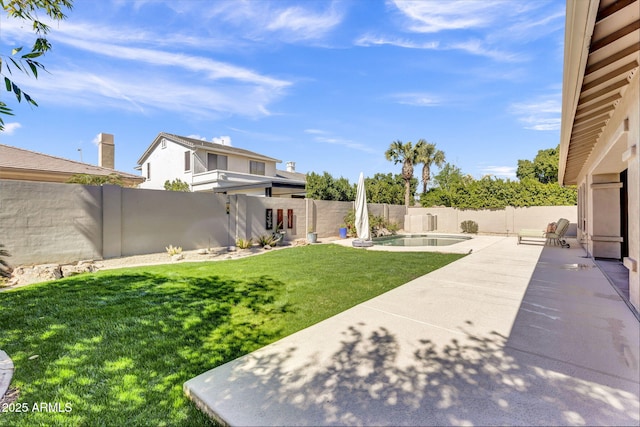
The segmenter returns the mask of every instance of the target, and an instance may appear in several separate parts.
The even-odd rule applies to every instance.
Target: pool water
[[[389,246],[447,246],[471,239],[471,237],[463,236],[430,235],[429,235],[396,235],[392,236],[387,236],[373,239],[374,245]]]

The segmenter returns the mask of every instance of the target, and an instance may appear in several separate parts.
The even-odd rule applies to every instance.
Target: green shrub
[[[377,235],[377,231],[382,229],[386,229],[393,233],[397,232],[401,228],[398,224],[391,222],[387,220],[381,216],[376,216],[369,213],[369,224],[371,233],[374,237]],[[347,234],[349,237],[353,237],[357,235],[357,232],[355,226],[355,210],[351,209],[343,219],[344,223],[343,226],[347,228]]]
[[[478,225],[475,221],[471,220],[466,220],[461,223],[461,228],[463,232],[464,233],[468,233],[477,234],[478,232]]]

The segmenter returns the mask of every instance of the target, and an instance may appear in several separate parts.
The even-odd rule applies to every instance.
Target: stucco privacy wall
[[[159,190],[144,190],[105,186],[105,191],[120,191],[122,203],[121,223],[121,256],[163,252],[168,245],[180,246],[185,250],[222,246],[226,246],[228,241],[228,218],[226,212],[226,196],[210,193],[190,193]],[[105,253],[106,258],[120,255],[113,253]],[[105,201],[105,207],[110,204]]]
[[[242,195],[228,196],[210,193],[188,193],[122,188],[114,186],[85,186],[72,184],[46,183],[0,180],[0,240],[12,256],[6,260],[12,265],[47,263],[51,262],[68,263],[84,259],[97,259],[148,253],[163,252],[168,245],[180,246],[185,250],[210,247],[224,247],[233,245],[237,238],[253,238],[269,233],[265,225],[266,209],[272,209],[275,224],[278,209],[282,209],[287,241],[305,237],[311,227],[321,237],[337,236],[345,216],[354,206],[354,202],[338,202],[297,199],[253,197]],[[437,232],[460,232],[459,223],[469,218],[477,222],[481,233],[512,233],[522,228],[544,228],[547,223],[564,217],[576,223],[576,207],[557,207],[510,208],[496,211],[461,211],[451,208],[409,208],[410,215],[423,215],[430,213],[437,216]],[[405,207],[396,205],[368,204],[371,215],[381,216],[402,226],[405,219]],[[287,215],[290,208],[293,212],[293,228],[287,228]]]
[[[568,231],[569,235],[576,235],[577,206],[545,206],[543,207],[535,207],[517,208],[509,207],[499,210],[461,210],[454,208],[409,208],[407,216],[417,216],[430,214],[437,216],[435,231],[444,232],[461,232],[460,224],[466,220],[472,220],[478,223],[479,232],[490,234],[513,234],[524,228],[533,229],[545,229],[548,223],[555,222],[560,218],[565,218],[569,220],[571,225]],[[408,217],[404,227],[406,231],[416,233],[424,231],[416,228],[412,229],[411,224],[419,224],[419,221],[411,221]]]
[[[101,187],[87,186],[72,184],[48,183],[6,180],[0,180],[0,241],[11,255],[7,260],[11,265],[34,264],[53,262],[71,262],[79,260],[100,258],[102,253],[102,206]]]

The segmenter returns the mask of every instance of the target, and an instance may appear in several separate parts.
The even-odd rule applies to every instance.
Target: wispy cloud
[[[6,123],[4,124],[4,128],[3,135],[10,135],[14,134],[16,130],[22,127],[21,123],[15,122],[9,122],[11,123]]]
[[[322,38],[335,27],[342,22],[343,16],[334,7],[330,7],[325,11],[317,13],[298,6],[276,11],[273,17],[265,28],[270,31],[284,32],[286,39],[291,39],[296,40],[301,39],[305,40]]]
[[[388,45],[413,49],[437,49],[440,47],[440,43],[436,41],[423,42],[419,42],[405,38],[378,36],[370,34],[366,34],[356,39],[354,43],[358,46],[364,46],[362,47],[373,46]]]
[[[526,55],[521,53],[509,52],[509,51],[491,47],[481,40],[477,39],[467,40],[467,41],[452,43],[446,46],[446,49],[455,50],[460,50],[474,55],[487,57],[500,62],[519,62],[527,59]]]
[[[410,105],[414,106],[423,107],[427,107],[436,106],[441,104],[441,100],[437,97],[431,94],[427,93],[417,93],[403,93],[395,94],[391,95],[391,99],[400,104]]]
[[[509,108],[509,112],[517,117],[517,118],[524,126],[527,129],[542,131],[554,131],[560,129],[561,117],[561,93],[554,94],[540,97],[529,102],[515,103],[511,104]]]
[[[503,11],[511,9],[512,1],[508,0],[452,0],[436,2],[419,0],[395,0],[391,2],[395,7],[410,20],[410,30],[423,33],[433,33],[442,31],[485,27],[489,26],[503,15]]]
[[[338,2],[324,3],[306,2],[289,5],[282,1],[273,2],[263,1],[218,1],[207,10],[208,15],[233,26],[246,37],[255,40],[262,40],[291,42],[317,40],[325,37],[344,20],[344,14],[338,6]],[[316,5],[322,6],[320,10]]]
[[[259,117],[271,115],[268,106],[279,96],[278,92],[269,91],[260,86],[226,82],[218,84],[177,80],[170,75],[162,75],[158,73],[153,77],[125,74],[115,71],[111,72],[104,70],[104,74],[91,73],[84,70],[65,70],[51,69],[51,74],[43,75],[36,81],[25,81],[20,83],[26,88],[37,89],[37,101],[46,101],[50,104],[79,105],[97,109],[110,108],[147,114],[156,110],[167,111],[182,115],[203,118],[217,118],[238,115],[252,117]]]
[[[308,129],[304,131],[310,135],[314,135],[313,140],[320,143],[323,143],[343,146],[352,149],[369,153],[377,153],[378,151],[364,144],[356,142],[352,140],[335,136],[330,132],[325,131],[317,129]]]
[[[390,45],[406,48],[420,49],[457,50],[476,56],[482,56],[500,62],[518,62],[530,60],[529,56],[523,54],[521,44],[561,29],[563,24],[564,11],[545,2],[515,2],[511,0],[459,0],[437,1],[415,0],[387,0],[388,4],[399,13],[402,21],[398,26],[403,32],[410,32],[409,36],[400,37],[393,35],[375,35],[367,34],[357,39],[354,44],[361,46]],[[432,39],[425,41],[420,39],[428,36]],[[555,21],[558,25],[549,25]]]
[[[489,175],[492,176],[508,178],[516,178],[516,168],[509,166],[487,166],[480,168],[480,170],[483,176]]]
[[[111,67],[94,68],[87,64],[83,70],[80,54],[74,66],[66,69],[49,68],[50,74],[42,74],[37,81],[23,80],[24,88],[38,89],[32,94],[39,100],[47,99],[50,104],[80,105],[114,108],[145,113],[158,109],[203,117],[223,117],[234,115],[253,117],[271,115],[270,104],[281,98],[292,83],[286,80],[266,75],[247,68],[195,54],[175,53],[147,46],[161,45],[162,36],[143,31],[106,29],[99,31],[85,24],[66,25],[66,21],[50,35],[57,45],[66,45],[90,54],[98,55],[112,59]],[[21,37],[21,30],[12,23],[8,31],[12,36]]]

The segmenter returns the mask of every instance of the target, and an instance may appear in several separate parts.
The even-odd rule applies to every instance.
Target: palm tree
[[[421,140],[414,146],[412,142],[403,143],[402,141],[397,140],[392,142],[389,148],[385,153],[386,159],[394,162],[394,164],[402,163],[402,170],[401,175],[405,185],[405,205],[410,207],[411,197],[411,179],[413,178],[414,166],[418,160],[423,149],[424,140]]]
[[[428,143],[425,139],[420,139],[415,147],[421,146],[419,154],[417,159],[417,163],[422,163],[423,165],[422,173],[423,193],[427,193],[427,186],[431,176],[431,166],[434,165],[441,168],[445,161],[445,155],[443,151],[436,149],[436,145],[432,143]]]

